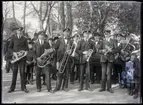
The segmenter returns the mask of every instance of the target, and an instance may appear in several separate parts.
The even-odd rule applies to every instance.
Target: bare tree
[[[70,35],[72,35],[73,24],[72,13],[72,6],[70,2],[71,1],[66,1],[67,14],[65,15],[67,15],[67,19],[66,28],[68,28],[72,31],[70,31]]]
[[[13,15],[14,20],[15,18],[15,10],[14,5],[14,1],[12,1],[12,5]]]
[[[64,5],[64,1],[60,1],[60,5],[59,12],[61,23],[61,29],[63,30],[65,27],[65,18]]]
[[[51,10],[55,3],[54,1],[40,1],[39,11],[38,8],[37,10],[34,4],[31,2],[33,1],[30,2],[38,17],[40,25],[40,30],[44,30],[46,33],[47,30],[50,17]],[[46,25],[45,30],[43,26],[43,25],[45,21],[46,23]]]
[[[26,1],[24,1],[24,17],[23,22],[24,26],[23,24],[24,28],[24,32],[25,32],[25,28],[26,16],[25,17],[26,13]]]

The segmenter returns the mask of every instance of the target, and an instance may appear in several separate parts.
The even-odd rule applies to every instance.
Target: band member
[[[26,61],[26,72],[25,70],[26,74],[26,79],[28,84],[33,84],[32,81],[33,77],[33,73],[34,63],[37,63],[35,62],[34,61],[34,55],[33,46],[34,42],[30,41],[28,44],[28,48],[29,48]]]
[[[38,38],[35,43],[33,49],[34,47],[35,58],[34,58],[37,63],[37,59],[40,59],[41,56],[44,52],[44,50],[49,49],[50,49],[50,47],[49,43],[47,43],[44,39],[44,33],[45,32],[42,31],[38,32]],[[41,67],[36,66],[36,82],[37,92],[41,92],[41,73],[45,75],[46,77],[46,83],[48,91],[49,93],[51,91],[51,87],[50,78],[49,79],[50,75],[50,72],[49,74],[50,69],[48,65],[47,66],[43,68],[39,68]]]
[[[21,85],[21,90],[27,93],[29,92],[26,88],[25,68],[26,61],[26,57],[23,58],[16,62],[12,65],[13,67],[12,66],[13,72],[12,83],[9,91],[8,92],[8,93],[13,92],[14,92],[16,84],[18,69],[18,68],[20,69]],[[13,29],[16,31],[16,34],[12,36],[11,40],[9,44],[9,51],[13,53],[14,56],[17,56],[17,52],[24,50],[24,51],[28,51],[28,44],[26,39],[23,35],[22,37],[22,33],[21,33],[23,29],[22,27],[18,28]]]
[[[4,51],[6,64],[6,73],[9,73],[11,66],[11,64],[9,56],[8,48],[11,38],[12,37],[8,38],[5,42],[4,47]]]
[[[67,91],[68,91],[68,84],[69,74],[71,67],[71,59],[70,55],[72,52],[72,42],[69,37],[70,35],[70,29],[66,28],[68,29],[64,29],[63,32],[63,34],[60,39],[58,39],[55,45],[55,47],[54,47],[57,53],[56,55],[57,59],[57,65],[56,63],[58,71],[57,76],[57,80],[55,89],[52,91],[54,92],[58,91],[59,89],[60,91],[61,85],[62,84],[62,90]],[[63,82],[63,84],[61,83]]]
[[[56,80],[57,79],[56,74],[57,74],[56,63],[56,52],[53,52],[53,58],[51,62],[51,75],[52,79]],[[50,47],[50,48],[54,48],[55,43],[53,38],[49,38],[48,40]]]
[[[118,62],[120,62],[120,68],[123,68],[121,69],[120,69],[119,73],[120,75],[118,76],[123,77],[121,75],[123,71],[124,69],[125,71],[125,65],[126,61],[129,61],[130,59],[131,52],[134,50],[134,45],[130,43],[131,39],[131,37],[127,37],[126,35],[120,34],[118,36],[118,40],[120,40],[120,43],[118,44],[117,51],[118,51],[117,55],[119,55],[118,58]],[[123,88],[127,86],[126,85],[122,85],[121,82],[120,82],[120,86]],[[120,78],[120,80],[121,81],[122,78]]]
[[[100,40],[101,35],[99,33],[95,33],[94,31],[93,36],[94,34],[94,40],[96,49],[96,53],[92,55],[94,56],[91,57],[91,84],[94,84],[95,80],[94,78],[94,74],[96,73],[96,77],[97,83],[100,83],[101,77],[101,69],[100,58],[100,54],[98,53],[98,49],[100,44],[102,40]]]
[[[82,40],[80,39],[80,35],[79,34],[75,34],[74,37],[73,42],[74,40],[74,49],[72,55],[71,55],[73,59],[73,62],[71,67],[70,76],[70,83],[73,84],[74,84],[74,80],[78,80],[77,79],[79,80],[79,57],[77,53],[75,52],[77,45],[78,41]]]
[[[138,58],[137,59],[137,54],[135,53],[131,55],[131,60],[133,61],[133,65],[135,70],[134,73],[134,77],[135,85],[134,94],[133,98],[135,99],[138,98],[140,89],[141,89],[140,81],[142,81],[140,79],[141,75],[140,62]]]
[[[112,69],[114,58],[114,54],[116,50],[115,49],[115,45],[113,41],[111,40],[110,39],[110,30],[106,30],[108,31],[105,31],[105,39],[102,40],[104,41],[100,44],[99,48],[99,52],[103,55],[101,55],[100,63],[101,61],[102,72],[102,76],[101,87],[99,91],[100,92],[105,91],[106,89],[106,80],[107,80],[107,90],[112,93],[113,93],[113,90],[111,88],[111,77]],[[106,79],[106,75],[107,75],[107,79]]]
[[[121,73],[119,72],[122,71],[123,67],[122,66],[122,62],[120,58],[119,59],[118,54],[115,54],[115,58],[113,64],[113,72],[112,79],[114,84],[118,83],[120,78],[121,77],[117,74]],[[113,42],[114,41],[117,49],[118,46],[120,41],[118,37],[120,37],[120,35],[121,34],[118,33],[114,34]],[[116,56],[117,56],[117,57],[116,58]]]
[[[79,62],[80,66],[80,83],[78,91],[79,91],[83,90],[84,80],[84,73],[85,75],[85,80],[86,90],[92,91],[90,87],[89,80],[90,82],[90,68],[89,61],[88,61],[91,55],[88,55],[89,53],[92,54],[93,51],[93,54],[96,50],[94,44],[94,42],[90,41],[92,40],[89,40],[91,33],[87,32],[89,31],[84,31],[83,34],[84,37],[83,40],[79,41],[77,45],[76,53],[79,54],[80,60]]]

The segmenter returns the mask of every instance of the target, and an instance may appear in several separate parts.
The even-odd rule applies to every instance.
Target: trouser
[[[47,66],[43,68],[43,74],[45,74],[45,80],[47,87],[48,92],[49,91],[52,90],[51,84],[51,80],[50,76],[51,74],[50,69],[51,71],[51,65],[47,65]]]
[[[90,88],[90,83],[89,85],[90,77],[90,65],[87,63],[83,64],[81,64],[80,67],[80,80],[79,89],[83,89],[84,81],[84,74],[85,76],[85,87],[86,89]]]
[[[135,86],[134,93],[138,95],[139,92],[141,87],[139,86],[141,86],[140,83],[140,78],[138,77],[136,78],[135,79]]]
[[[21,84],[21,90],[27,89],[26,88],[26,79],[25,68],[26,60],[21,60],[17,62],[12,65],[13,72],[12,79],[12,83],[10,89],[13,90],[14,90],[16,86],[16,82],[17,78],[18,68],[20,70],[20,74]]]
[[[9,60],[7,61],[6,62],[6,72],[8,73],[10,70],[11,66],[11,62]]]
[[[90,75],[91,79],[90,77],[91,81],[91,83],[94,83],[95,81],[94,75],[96,72],[96,80],[99,82],[101,79],[101,67],[99,66],[91,66],[91,67],[90,71],[91,69]]]
[[[70,74],[70,82],[75,82],[73,81],[79,79],[79,65],[75,64],[74,65],[71,69]],[[76,72],[75,70],[76,68]]]
[[[71,68],[70,63],[68,63],[65,68],[64,72],[62,74],[58,72],[56,84],[56,86],[55,90],[60,90],[62,84],[62,89],[64,89],[68,88],[68,84],[69,74]]]
[[[51,88],[51,84],[50,73],[50,69],[51,69],[50,65],[47,65],[47,66],[43,68],[39,68],[37,65],[36,70],[36,85],[37,89],[41,89],[41,73],[43,77],[43,79],[44,82],[46,82],[47,88],[49,91]],[[47,81],[45,81],[45,80],[46,80]]]
[[[118,80],[121,81],[118,79],[120,79],[118,74],[121,74],[123,70],[122,65],[118,64],[114,64],[113,67],[113,79],[116,83]],[[121,78],[121,75],[120,76]]]
[[[36,85],[37,89],[41,89],[41,78],[42,68],[39,68],[37,65],[36,67]]]
[[[107,89],[110,89],[111,87],[111,78],[112,66],[112,62],[103,62],[101,63],[102,71],[102,78],[101,87],[102,89],[106,89],[106,81],[107,83]]]
[[[30,65],[26,64],[26,80],[32,80],[33,78],[33,69],[34,65],[32,64],[28,64]]]

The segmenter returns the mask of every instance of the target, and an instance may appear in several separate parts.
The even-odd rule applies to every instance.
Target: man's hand
[[[102,52],[105,53],[106,51],[106,49],[103,49]]]
[[[56,68],[58,71],[60,64],[58,61],[56,64]]]
[[[89,51],[85,51],[82,53],[86,55],[88,52]]]
[[[70,54],[71,54],[72,51],[71,50],[67,50],[67,53]]]
[[[125,51],[122,49],[121,52],[123,55]]]
[[[34,58],[33,61],[34,65],[36,62],[36,60]]]

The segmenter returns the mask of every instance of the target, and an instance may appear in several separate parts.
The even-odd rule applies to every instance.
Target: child
[[[129,95],[133,95],[134,81],[134,72],[133,61],[129,60],[131,61],[126,62],[126,68],[125,66],[126,72],[126,79],[127,87],[129,94]]]
[[[33,44],[33,43],[31,40],[28,44],[29,50],[27,55],[26,66],[26,79],[28,84],[33,84],[32,81],[33,74],[34,60],[33,62],[34,58],[33,60],[34,56],[34,53],[32,48]]]

